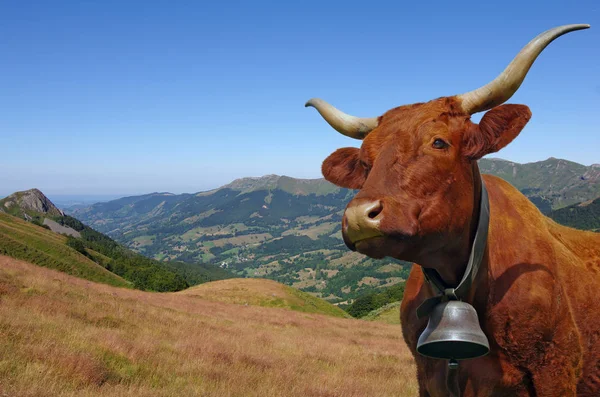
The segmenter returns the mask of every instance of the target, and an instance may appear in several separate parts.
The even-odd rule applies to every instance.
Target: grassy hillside
[[[548,215],[557,222],[567,226],[592,230],[600,230],[600,197],[596,199],[573,205],[552,212]]]
[[[354,300],[353,303],[346,308],[347,312],[354,317],[359,318],[363,318],[374,311],[394,302],[402,300],[405,287],[405,283],[398,283],[396,285],[382,289],[378,291],[363,295]]]
[[[54,271],[34,266],[6,257],[0,257],[0,328],[2,335],[0,346],[0,395],[21,396],[175,396],[301,396],[305,397],[342,396],[414,396],[418,393],[414,363],[397,326],[279,309],[236,305],[209,301],[180,293],[153,293],[117,288],[89,282]]]
[[[364,320],[378,322],[389,324],[400,324],[400,308],[401,302],[393,302],[372,311],[362,318]]]
[[[228,279],[230,280],[215,281],[190,288],[178,293],[184,295],[197,297],[201,299],[213,301],[246,305],[283,308],[302,312],[323,314],[346,318],[350,317],[345,311],[323,300],[298,290],[271,280],[261,279]]]
[[[179,262],[160,262],[129,250],[105,235],[96,231],[85,225],[75,218],[68,216],[53,217],[57,223],[77,232],[80,238],[68,238],[66,244],[85,254],[111,271],[132,282],[137,289],[165,292],[182,290],[190,286],[210,281],[233,277],[231,273],[215,266],[204,264],[191,264]]]
[[[134,287],[139,289],[157,291],[177,291],[199,283],[233,277],[230,272],[208,264],[172,263],[164,263],[145,257],[122,246],[107,236],[88,227],[73,217],[65,216],[43,193],[36,189],[15,193],[0,202],[0,253],[26,260],[39,265],[56,269],[90,280],[121,286]],[[68,237],[60,234],[68,233]]]
[[[20,259],[45,267],[58,270],[87,280],[105,283],[113,286],[130,287],[133,284],[110,272],[81,253],[66,245],[67,238],[44,228],[4,213],[0,213],[0,254]]]
[[[285,176],[271,175],[255,178],[240,178],[222,187],[244,193],[260,190],[280,190],[295,195],[310,195],[308,194],[325,195],[335,193],[341,190],[340,188],[331,184],[323,179],[298,179]]]

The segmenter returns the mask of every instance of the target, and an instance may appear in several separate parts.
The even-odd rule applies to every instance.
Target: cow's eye
[[[448,147],[449,146],[444,140],[437,138],[439,139],[435,139],[432,145],[434,149],[444,149]]]

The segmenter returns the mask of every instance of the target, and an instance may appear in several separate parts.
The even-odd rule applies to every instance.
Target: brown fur
[[[384,237],[347,242],[350,248],[376,258],[387,256],[415,262],[407,283],[401,310],[403,334],[416,360],[421,396],[446,396],[446,361],[429,359],[416,354],[417,341],[428,320],[418,320],[415,311],[419,304],[434,293],[424,280],[420,266],[435,268],[447,283],[456,285],[463,275],[476,226],[480,185],[476,160],[507,145],[518,135],[532,115],[524,105],[501,105],[487,112],[478,125],[471,122],[469,116],[460,112],[457,98],[451,97],[393,109],[381,117],[379,126],[366,137],[360,149],[346,148],[334,152],[323,164],[324,177],[337,185],[361,190],[347,207],[374,200],[381,202],[378,226]],[[489,338],[491,349],[489,356],[461,362],[459,372],[459,383],[463,396],[600,396],[600,306],[596,304],[596,293],[600,286],[600,234],[563,227],[546,217],[519,191],[501,179],[485,175],[484,180],[489,193],[491,216],[487,251],[468,300],[478,311],[482,328]],[[443,139],[449,146],[442,149],[431,146],[436,139]],[[343,234],[348,226],[344,218]]]

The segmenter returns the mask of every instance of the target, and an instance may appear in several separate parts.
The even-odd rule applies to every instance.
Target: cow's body
[[[421,396],[448,396],[459,389],[463,396],[600,396],[600,287],[600,234],[563,227],[546,217],[524,196],[507,182],[491,176],[484,177],[490,203],[490,220],[486,252],[480,268],[465,300],[477,310],[482,329],[490,341],[490,355],[462,362],[458,371],[448,376],[447,360],[423,358],[416,351],[418,339],[427,324],[427,319],[417,319],[416,308],[427,298],[434,296],[433,288],[426,282],[420,266],[435,270],[442,284],[456,288],[465,273],[478,225],[482,181],[476,161],[486,155],[499,151],[517,137],[532,116],[528,106],[504,104],[517,90],[536,57],[551,41],[568,32],[590,27],[586,25],[565,25],[542,33],[523,48],[504,71],[490,83],[468,93],[395,108],[376,118],[359,118],[345,114],[320,99],[312,99],[306,104],[316,108],[330,125],[344,135],[363,140],[360,149],[353,147],[338,149],[323,162],[322,171],[327,180],[339,186],[360,190],[347,207],[342,220],[342,235],[347,247],[374,258],[390,257],[415,263],[406,286],[401,312],[404,337],[415,356]],[[478,125],[471,121],[471,115],[486,110]]]
[[[533,204],[515,188],[501,179],[485,175],[484,179],[489,193],[491,214],[487,253],[468,301],[478,310],[482,328],[490,342],[491,351],[488,356],[461,362],[459,371],[460,387],[464,396],[530,396],[574,396],[600,396],[600,307],[598,296],[600,285],[600,234],[580,231],[559,225],[541,214]],[[420,266],[414,265],[407,283],[401,310],[401,319],[404,337],[417,361],[418,377],[422,396],[446,396],[447,361],[424,358],[416,353],[417,340],[427,323],[427,319],[417,320],[416,309],[423,300],[435,294],[425,281]]]

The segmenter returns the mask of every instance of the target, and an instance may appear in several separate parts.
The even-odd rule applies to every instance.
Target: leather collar
[[[426,279],[437,291],[439,295],[426,299],[417,309],[417,316],[419,319],[429,315],[435,306],[440,303],[450,300],[462,300],[466,297],[469,290],[475,279],[481,264],[484,254],[486,246],[489,226],[489,200],[488,195],[483,178],[481,178],[481,187],[480,206],[478,224],[468,263],[462,279],[456,288],[448,288],[436,270],[431,268],[421,268],[424,274]]]

